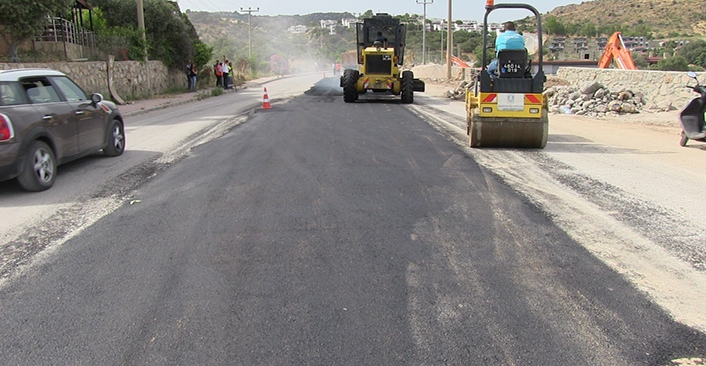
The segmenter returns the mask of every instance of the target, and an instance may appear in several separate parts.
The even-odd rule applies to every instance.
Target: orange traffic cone
[[[262,109],[270,109],[271,107],[269,100],[268,93],[266,87],[264,89],[264,93]]]

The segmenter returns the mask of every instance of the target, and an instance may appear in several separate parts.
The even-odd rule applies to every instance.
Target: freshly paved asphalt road
[[[194,148],[189,155],[135,191],[133,204],[125,205],[45,256],[44,260],[0,288],[0,359],[2,364],[193,364],[274,365],[280,364],[353,365],[664,365],[677,358],[704,354],[706,337],[674,321],[621,277],[554,226],[546,214],[516,194],[497,177],[478,166],[469,155],[393,99],[344,104],[333,79],[327,79],[309,93],[269,110],[261,110],[222,138]]]

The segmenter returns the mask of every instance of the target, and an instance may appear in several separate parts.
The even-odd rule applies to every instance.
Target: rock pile
[[[465,100],[466,90],[473,85],[473,82],[463,81],[459,83],[454,87],[450,88],[445,92],[444,97],[456,100]]]
[[[642,93],[629,90],[622,90],[619,92],[612,92],[598,82],[588,82],[579,87],[573,86],[555,86],[548,88],[544,91],[544,97],[547,98],[549,108],[551,113],[557,113],[583,115],[595,117],[602,117],[611,114],[613,115],[631,113],[638,113],[646,106],[646,101]]]

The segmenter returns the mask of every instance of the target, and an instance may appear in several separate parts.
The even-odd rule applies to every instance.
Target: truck
[[[406,32],[406,25],[386,13],[378,13],[372,17],[363,19],[363,22],[356,23],[356,63],[354,67],[350,67],[345,69],[340,79],[340,85],[343,89],[343,98],[346,103],[352,103],[358,100],[359,95],[371,91],[375,93],[399,95],[402,103],[413,103],[413,95],[415,91],[424,92],[425,88],[424,82],[414,78],[412,70],[402,70],[404,56]]]
[[[357,69],[358,65],[358,57],[357,50],[353,49],[355,50],[349,50],[341,53],[341,64],[344,70],[347,69]]]

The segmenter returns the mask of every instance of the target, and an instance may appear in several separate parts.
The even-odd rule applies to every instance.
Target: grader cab
[[[357,69],[350,68],[345,70],[340,80],[340,85],[343,89],[344,102],[351,103],[358,100],[358,96],[369,91],[386,94],[400,95],[402,103],[413,103],[413,91],[425,91],[425,85],[420,79],[414,79],[413,71],[407,70],[401,71],[404,57],[406,30],[406,25],[400,23],[399,19],[394,18],[388,14],[380,13],[370,18],[364,19],[362,23],[356,23],[357,47]]]
[[[491,75],[486,65],[483,65],[473,90],[467,90],[466,97],[467,121],[467,131],[470,147],[545,148],[548,135],[548,115],[547,104],[542,95],[546,78],[543,70],[542,51],[542,33],[540,13],[531,5],[515,3],[509,4],[494,4],[494,0],[487,0],[483,34],[483,56],[482,60],[486,60],[488,29],[488,15],[493,11],[499,9],[528,9],[536,15],[538,46],[538,68],[533,76],[528,59],[527,50],[503,50],[497,54],[498,64],[497,75]]]

